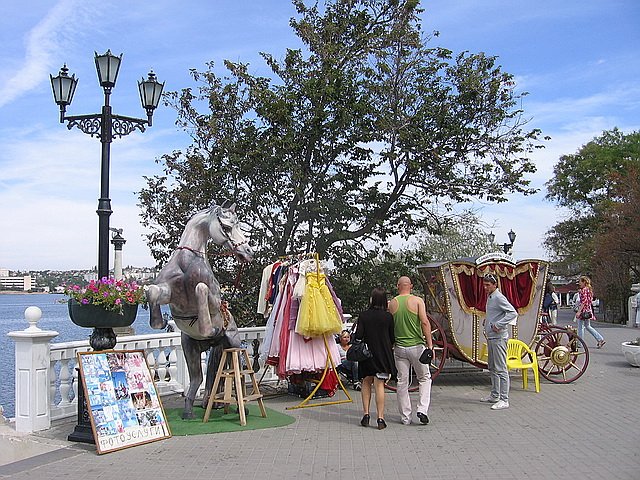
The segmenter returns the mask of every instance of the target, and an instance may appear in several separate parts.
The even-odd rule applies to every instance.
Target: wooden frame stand
[[[229,405],[233,404],[237,405],[241,425],[246,426],[246,416],[244,404],[249,401],[257,401],[261,412],[261,416],[266,418],[266,412],[263,401],[263,396],[260,392],[246,349],[238,348],[232,348],[223,350],[219,367],[212,387],[203,421],[203,423],[207,423],[214,403],[221,403],[225,404],[224,409],[225,413],[229,413]],[[249,375],[252,383],[253,389],[252,393],[247,395],[245,391],[244,375]],[[222,379],[224,379],[224,388],[223,393],[216,393]],[[240,354],[242,354],[246,368],[241,369]],[[231,395],[235,390],[235,396]]]

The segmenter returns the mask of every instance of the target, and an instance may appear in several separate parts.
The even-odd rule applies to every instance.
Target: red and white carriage
[[[439,374],[449,357],[483,368],[487,367],[487,346],[483,328],[485,316],[486,296],[482,283],[482,277],[489,272],[497,276],[500,290],[517,310],[519,315],[516,325],[510,327],[510,336],[526,343],[537,355],[540,374],[545,378],[555,383],[569,383],[580,377],[588,367],[589,355],[587,346],[571,327],[553,326],[540,322],[543,298],[549,267],[546,261],[532,259],[515,262],[511,256],[500,253],[491,253],[475,259],[466,259],[428,263],[418,267],[418,278],[424,290],[426,307],[432,324],[434,343],[433,379]]]

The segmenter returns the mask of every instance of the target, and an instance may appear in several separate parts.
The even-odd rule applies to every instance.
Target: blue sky
[[[80,80],[68,115],[98,113],[103,101],[102,89],[98,86],[93,59],[94,51],[125,54],[111,103],[115,114],[142,117],[136,82],[152,68],[169,91],[193,86],[188,69],[204,69],[208,60],[220,65],[224,59],[249,62],[252,73],[265,75],[270,73],[257,53],[263,51],[282,57],[286,48],[300,46],[287,23],[295,11],[287,0],[154,1],[148,2],[73,0],[31,0],[27,2],[4,2],[0,33],[0,223],[0,266],[14,270],[90,268],[97,263],[97,199],[99,195],[100,141],[58,123],[58,109],[52,99],[49,74],[56,74],[64,62]],[[534,154],[539,171],[529,178],[542,191],[532,197],[512,196],[508,203],[497,205],[477,202],[473,206],[492,228],[498,242],[505,242],[510,228],[518,234],[513,254],[518,258],[547,258],[540,244],[544,234],[564,213],[544,199],[544,185],[560,155],[574,152],[603,131],[617,126],[626,133],[640,128],[640,3],[635,0],[545,0],[533,2],[516,0],[422,0],[424,31],[438,30],[441,35],[431,43],[457,51],[468,50],[497,56],[504,70],[516,76],[518,90],[530,92],[522,104],[531,127],[537,127],[552,138],[545,149]],[[113,143],[111,153],[111,226],[125,229],[124,263],[140,266],[155,265],[143,240],[135,192],[144,185],[142,176],[159,172],[154,159],[165,153],[188,146],[190,138],[174,126],[176,112],[161,106],[154,117],[154,126],[143,133],[136,132]]]

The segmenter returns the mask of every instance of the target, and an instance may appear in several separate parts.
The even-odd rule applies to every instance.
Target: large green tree
[[[480,198],[501,203],[510,192],[532,193],[526,174],[535,171],[528,154],[538,145],[539,130],[525,130],[526,122],[519,107],[523,93],[516,93],[512,75],[502,71],[495,57],[426,46],[432,38],[421,31],[417,0],[334,0],[307,5],[303,0],[293,0],[296,14],[290,23],[302,45],[287,50],[284,56],[261,53],[272,74],[268,77],[253,76],[247,64],[225,61],[226,74],[218,74],[212,62],[204,72],[191,71],[197,87],[169,93],[166,98],[178,112],[178,124],[193,137],[191,147],[161,156],[164,173],[149,178],[139,195],[143,221],[152,230],[147,239],[155,259],[162,264],[175,245],[188,215],[212,202],[228,198],[236,200],[242,215],[252,228],[252,243],[265,258],[300,251],[313,251],[334,256],[340,270],[374,257],[368,252],[381,250],[393,234],[408,238],[422,229],[437,231],[455,203]]]
[[[605,304],[612,308],[610,317],[614,320],[623,320],[631,281],[638,281],[640,262],[640,245],[637,240],[640,217],[637,207],[640,193],[638,189],[638,173],[640,169],[640,132],[625,134],[616,128],[605,132],[582,147],[574,154],[562,156],[554,168],[554,176],[547,183],[547,198],[569,209],[568,217],[554,226],[547,234],[545,242],[561,272],[570,275],[588,273],[592,275],[597,294],[605,299]]]

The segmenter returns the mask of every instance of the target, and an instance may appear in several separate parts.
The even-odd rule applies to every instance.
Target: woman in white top
[[[341,365],[338,367],[338,371],[340,371],[348,377],[353,382],[355,390],[359,391],[361,388],[361,383],[359,382],[358,371],[358,362],[349,361],[346,357],[348,349],[352,346],[350,345],[351,339],[350,333],[348,330],[344,330],[340,333],[339,340],[339,349],[341,361]]]

